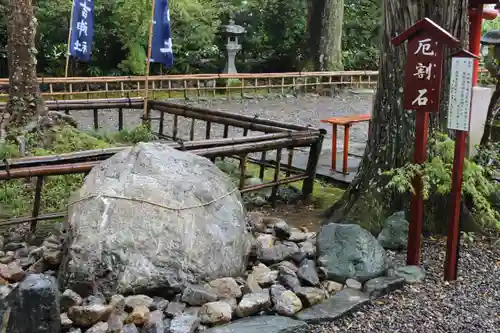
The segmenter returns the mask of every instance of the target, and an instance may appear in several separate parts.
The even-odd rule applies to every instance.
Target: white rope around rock
[[[86,196],[68,203],[67,208],[77,203],[81,202],[95,198],[98,199],[102,197],[107,198],[132,201],[148,204],[168,210],[177,211],[188,210],[192,209],[205,207],[225,198],[233,193],[239,189],[234,187],[234,189],[224,194],[223,195],[205,203],[200,204],[191,206],[174,208],[147,200],[143,199],[133,198],[116,195],[106,194],[97,194]]]

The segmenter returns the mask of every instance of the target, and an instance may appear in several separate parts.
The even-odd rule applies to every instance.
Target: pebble
[[[165,311],[164,310],[165,315],[169,318],[174,318],[174,317],[179,315],[183,312],[186,307],[186,304],[179,302],[170,302],[167,307]]]
[[[111,313],[111,308],[107,306],[99,304],[95,304],[91,305],[75,306],[69,308],[67,315],[73,321],[75,325],[82,327],[89,327],[96,323],[100,321],[106,321]]]
[[[320,280],[317,273],[315,261],[307,259],[302,262],[297,272],[297,277],[308,285],[313,286],[319,286],[320,282]]]
[[[229,278],[221,278],[214,280],[209,283],[210,286],[216,294],[219,299],[223,299],[240,298],[242,294],[241,290],[234,278],[227,277]]]
[[[146,295],[142,295],[138,294],[140,295],[134,295],[126,297],[125,296],[124,302],[125,304],[125,308],[130,310],[131,309],[141,306],[148,308],[152,306],[154,302],[153,298],[150,297]]]
[[[271,306],[271,302],[269,292],[262,292],[260,293],[253,293],[244,295],[241,301],[240,301],[236,310],[236,314],[240,317],[246,317],[257,313],[261,311],[269,309]]]
[[[146,321],[149,314],[150,313],[149,308],[143,305],[139,305],[135,307],[134,307],[132,311],[129,315],[126,321],[128,323],[132,323],[138,325],[142,325]]]
[[[354,279],[351,278],[347,278],[345,282],[346,287],[348,287],[357,290],[361,290],[363,288],[362,284],[358,281]]]
[[[182,301],[190,305],[195,306],[200,306],[206,303],[216,301],[218,297],[212,288],[200,285],[192,285],[185,288],[182,297]]]
[[[68,311],[72,306],[77,306],[82,304],[83,300],[81,296],[77,293],[70,289],[66,289],[62,294],[60,299],[60,303],[61,311],[64,312]]]
[[[232,318],[232,313],[233,311],[230,304],[223,301],[217,302],[212,302],[204,304],[201,308],[200,313],[200,319],[202,324],[215,325],[226,323],[230,322]]]
[[[26,275],[26,273],[18,263],[17,260],[6,265],[4,264],[0,264],[0,277],[11,282],[18,282],[22,280],[23,280]]]
[[[170,326],[169,333],[194,333],[199,325],[200,325],[200,319],[197,317],[189,315],[183,314],[180,315],[171,320]]]

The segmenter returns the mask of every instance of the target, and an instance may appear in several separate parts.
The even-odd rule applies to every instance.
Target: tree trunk
[[[309,0],[308,26],[309,38],[309,67],[316,71],[334,71],[343,69],[342,60],[342,38],[343,26],[344,0]]]
[[[3,129],[16,128],[24,127],[31,120],[45,112],[44,102],[40,95],[40,89],[37,81],[36,64],[36,55],[35,42],[37,22],[33,12],[32,0],[8,0],[7,11],[8,23],[8,46],[7,50],[8,54],[9,78],[9,99],[6,108],[1,114],[0,124]]]
[[[383,219],[392,213],[405,207],[409,198],[384,188],[388,180],[382,173],[391,169],[401,167],[412,160],[415,135],[415,113],[402,108],[402,91],[404,76],[404,67],[406,63],[406,45],[396,47],[391,44],[391,39],[406,30],[420,19],[428,17],[462,41],[467,41],[467,0],[413,0],[409,1],[393,0],[383,0],[384,29],[381,40],[379,76],[377,89],[373,106],[371,130],[363,158],[357,175],[340,201],[325,212],[327,222],[356,221],[375,231],[380,229]],[[430,131],[445,129],[448,99],[446,94],[442,94],[440,116],[431,116]],[[443,69],[443,91],[447,90],[450,62],[447,60]]]
[[[500,98],[500,77],[497,75],[497,82],[495,90],[491,97],[490,102],[488,107],[484,130],[480,143],[481,146],[485,146],[489,144],[491,139],[492,129],[493,124],[499,109],[498,103]]]

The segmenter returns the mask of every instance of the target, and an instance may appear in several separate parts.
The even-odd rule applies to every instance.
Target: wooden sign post
[[[466,139],[470,123],[470,114],[472,99],[472,90],[474,71],[474,63],[477,57],[472,53],[465,51],[461,51],[452,56],[448,117],[448,129],[456,131],[454,159],[452,175],[452,187],[450,197],[450,216],[448,228],[447,247],[446,260],[444,270],[444,278],[448,281],[457,279],[457,271],[460,231],[459,224],[459,220],[461,208],[461,194],[462,186],[463,166],[466,148]]]
[[[424,163],[427,157],[428,126],[429,112],[439,112],[444,46],[455,48],[460,46],[459,40],[454,37],[430,19],[424,17],[403,33],[392,39],[392,44],[397,46],[408,40],[408,57],[405,69],[403,105],[404,109],[416,111],[416,129],[414,162],[418,164]],[[420,265],[421,241],[421,234],[423,218],[423,196],[422,181],[420,177],[416,177],[413,181],[414,193],[411,200],[411,212],[407,258],[407,265]]]

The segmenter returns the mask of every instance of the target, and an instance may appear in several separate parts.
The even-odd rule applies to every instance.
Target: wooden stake
[[[143,124],[150,128],[149,112],[148,105],[148,92],[150,65],[150,61],[152,53],[152,44],[153,26],[154,18],[155,4],[155,0],[152,0],[151,20],[149,28],[149,35],[147,55],[146,66],[145,86],[144,99]]]

